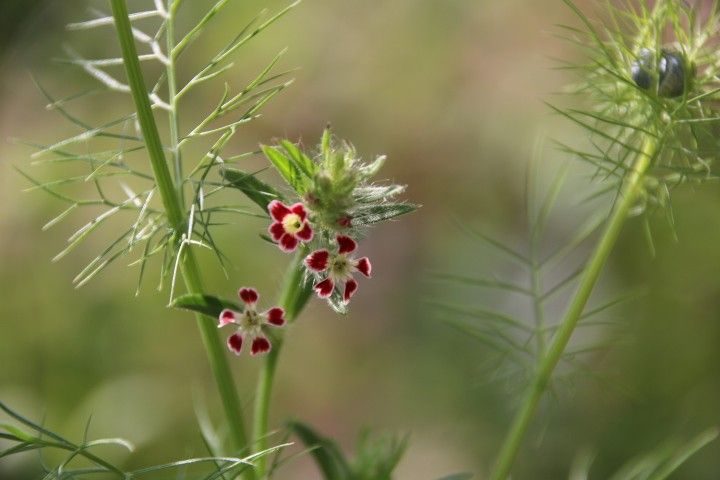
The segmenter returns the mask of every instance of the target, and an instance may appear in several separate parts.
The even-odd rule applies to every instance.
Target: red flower
[[[307,212],[305,206],[300,202],[288,207],[278,200],[274,200],[268,204],[268,211],[274,221],[270,226],[268,230],[273,240],[278,243],[280,249],[286,252],[290,252],[294,251],[299,242],[308,242],[312,240],[313,236],[313,231],[307,219]]]
[[[329,298],[336,289],[342,296],[343,300],[346,304],[358,288],[358,283],[353,277],[354,272],[359,272],[370,279],[371,273],[371,264],[367,256],[357,259],[348,255],[356,250],[357,244],[352,238],[340,234],[336,237],[338,248],[336,253],[332,253],[325,249],[316,250],[306,257],[304,263],[309,270],[319,273],[326,273],[326,277],[313,287],[320,298]]]
[[[245,340],[251,342],[251,355],[270,351],[271,345],[267,337],[263,335],[263,325],[279,327],[284,325],[284,310],[278,307],[274,307],[262,313],[257,313],[256,306],[259,297],[257,291],[252,288],[242,288],[237,292],[244,305],[244,312],[239,312],[229,309],[225,309],[220,313],[218,328],[231,324],[237,325],[237,332],[228,337],[227,342],[228,348],[236,354],[240,354],[242,346]]]

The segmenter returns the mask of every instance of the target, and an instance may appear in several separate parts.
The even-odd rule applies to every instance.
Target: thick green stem
[[[530,387],[506,437],[497,459],[490,480],[503,480],[507,479],[519,448],[533,418],[541,398],[546,389],[555,368],[562,356],[600,274],[616,242],[629,211],[642,189],[642,180],[656,152],[657,144],[655,137],[647,136],[642,150],[638,155],[631,171],[627,174],[621,192],[598,243],[584,270],[579,286],[557,331],[545,355],[541,360]]]
[[[273,340],[273,348],[266,357],[258,379],[254,408],[253,427],[253,444],[255,452],[262,451],[268,448],[269,414],[272,391],[279,356],[284,340],[282,335],[277,335]],[[288,268],[280,297],[280,304],[285,311],[286,322],[291,323],[298,316],[304,307],[309,297],[310,289],[304,284],[303,277],[302,261],[306,254],[306,250],[301,249],[296,256],[295,260]],[[267,474],[267,462],[265,457],[260,457],[255,461],[257,477],[263,480]]]
[[[136,50],[125,0],[111,0],[113,15],[127,75],[143,136],[155,179],[170,226],[175,231],[176,239],[180,239],[185,229],[185,219],[181,201],[167,165],[162,144],[152,111]],[[231,436],[233,450],[240,453],[247,452],[248,448],[241,405],[223,348],[214,325],[214,319],[198,315],[197,322],[224,407]],[[185,249],[181,262],[181,269],[185,284],[190,293],[204,293],[198,267],[191,249]],[[250,468],[246,472],[248,478],[254,478],[254,471]]]

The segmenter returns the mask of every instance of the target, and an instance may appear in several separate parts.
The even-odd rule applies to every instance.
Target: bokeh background
[[[495,235],[519,250],[527,249],[526,180],[529,160],[542,137],[560,138],[571,144],[583,143],[583,135],[544,106],[571,79],[552,58],[579,59],[572,46],[556,37],[556,24],[575,22],[560,0],[408,0],[349,2],[309,0],[241,50],[229,82],[239,88],[283,47],[290,46],[281,68],[299,67],[294,85],[267,105],[261,118],[244,127],[230,150],[240,153],[281,135],[313,145],[328,121],[339,136],[350,139],[366,159],[383,152],[390,157],[382,176],[409,185],[406,198],[424,206],[419,212],[377,228],[362,246],[376,266],[374,279],[363,282],[348,317],[340,318],[316,300],[292,328],[281,359],[272,418],[276,428],[288,417],[305,420],[352,451],[357,431],[366,428],[410,434],[410,446],[397,472],[398,479],[431,479],[466,470],[483,479],[517,404],[522,377],[490,382],[492,349],[442,321],[452,316],[431,304],[436,300],[501,308],[519,301],[500,293],[433,280],[436,271],[528,281],[521,269],[462,231],[458,223]],[[58,61],[67,43],[87,56],[104,57],[117,51],[111,31],[92,37],[63,30],[64,23],[93,17],[89,6],[107,11],[106,2],[0,1],[0,328],[0,400],[76,440],[92,415],[91,436],[124,436],[139,447],[126,464],[141,465],[205,454],[195,423],[194,404],[206,404],[216,420],[222,419],[212,380],[192,316],[165,309],[168,291],[156,292],[157,271],[150,271],[139,296],[134,296],[138,271],[119,261],[85,287],[75,290],[70,280],[112,238],[113,222],[58,264],[50,261],[71,233],[91,217],[80,211],[46,233],[40,227],[65,207],[43,192],[22,192],[30,185],[13,167],[48,181],[60,171],[29,164],[32,150],[10,139],[50,143],[76,131],[46,105],[31,79],[31,73],[59,98],[93,87],[93,81]],[[517,464],[517,478],[566,479],[578,456],[595,453],[594,478],[604,478],[626,460],[674,438],[686,438],[720,422],[720,192],[715,184],[676,191],[673,201],[678,241],[661,216],[654,220],[656,256],[651,256],[639,221],[629,222],[592,302],[639,289],[643,294],[610,314],[622,327],[621,347],[589,356],[585,362],[592,373],[577,372],[545,402]],[[235,264],[228,281],[209,257],[203,268],[210,291],[229,296],[239,285],[254,284],[268,299],[278,286],[287,258],[258,238],[266,223],[237,216],[217,237]],[[551,219],[543,249],[557,248],[597,204],[579,205],[576,194],[590,188],[584,165],[552,149],[548,141],[537,163],[537,191],[543,192],[560,164],[571,162],[567,186]],[[234,1],[185,57],[188,75],[260,9],[278,10],[287,1]],[[720,443],[715,442],[682,468],[674,479],[712,479],[720,472]],[[90,123],[130,111],[130,104],[118,95],[78,104],[73,111]],[[231,359],[244,399],[251,401],[257,362],[246,356]],[[0,458],[0,479],[36,478],[32,458]],[[318,478],[310,459],[301,456],[278,473],[280,479]],[[223,85],[189,98],[185,109],[189,117],[214,106]],[[202,0],[186,2],[182,20],[187,27],[211,4]],[[261,158],[248,159],[248,169],[264,165]],[[591,335],[600,340],[611,334],[600,328]],[[143,1],[132,0],[131,10],[143,10]],[[578,2],[591,11],[595,2]]]

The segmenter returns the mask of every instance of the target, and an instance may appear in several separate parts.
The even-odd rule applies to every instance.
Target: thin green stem
[[[135,45],[125,0],[111,0],[112,10],[117,34],[121,48],[127,76],[155,179],[169,223],[178,242],[185,230],[185,220],[182,205],[165,159],[163,147],[151,108]],[[197,322],[223,404],[228,421],[233,451],[242,452],[248,448],[242,412],[242,408],[226,357],[212,319],[198,315]],[[203,289],[199,270],[191,249],[186,249],[181,260],[181,269],[185,284],[190,293],[202,293]],[[248,479],[254,479],[254,471],[250,468],[245,472]]]
[[[542,292],[542,284],[540,267],[536,260],[536,249],[533,245],[531,256],[532,261],[531,272],[532,277],[533,305],[534,315],[536,326],[536,345],[537,349],[536,356],[539,361],[545,354],[545,329],[544,310]]]
[[[584,270],[579,286],[557,331],[545,355],[539,363],[536,373],[502,446],[490,479],[495,480],[503,480],[507,479],[520,446],[537,409],[539,402],[549,383],[553,372],[561,358],[586,305],[601,272],[615,244],[630,209],[633,205],[642,189],[642,181],[656,153],[657,141],[655,137],[647,136],[643,145],[642,151],[638,154],[632,169],[627,175],[619,197],[608,220],[604,231]]]
[[[173,155],[174,165],[175,183],[177,190],[177,194],[181,204],[184,204],[183,179],[182,162],[179,144],[179,127],[178,102],[176,76],[176,55],[172,54],[175,44],[175,16],[180,2],[176,0],[171,0],[168,10],[168,17],[166,20],[166,46],[168,54],[168,62],[166,68],[166,73],[168,89],[168,97],[170,108],[168,113],[169,117],[170,148]]]
[[[267,355],[258,379],[255,402],[255,407],[253,421],[253,445],[255,453],[268,448],[269,414],[273,386],[278,360],[284,342],[283,335],[277,335],[273,340],[273,348]],[[289,267],[285,277],[280,299],[280,304],[285,311],[286,322],[291,323],[299,315],[308,300],[310,289],[305,285],[303,277],[302,261],[308,251],[301,249]],[[267,461],[264,456],[257,459],[255,463],[258,478],[263,479],[267,477]]]

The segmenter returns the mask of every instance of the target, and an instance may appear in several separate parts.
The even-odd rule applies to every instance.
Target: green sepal
[[[362,207],[354,211],[352,215],[352,222],[353,226],[360,226],[373,224],[415,211],[418,207],[417,205],[405,203],[392,203],[386,204]]]
[[[371,163],[360,168],[359,172],[361,176],[364,180],[368,180],[376,175],[382,167],[387,159],[386,155],[380,155]]]
[[[318,433],[309,426],[298,421],[289,421],[288,427],[310,451],[310,453],[315,461],[325,480],[350,480],[354,478],[349,465],[336,442]]]
[[[271,186],[260,180],[254,175],[237,169],[226,168],[221,171],[222,177],[227,181],[229,186],[239,189],[252,201],[256,204],[266,213],[268,205],[274,199],[284,200],[279,192]]]
[[[313,178],[318,166],[293,143],[287,140],[282,140],[280,143],[287,153],[297,168],[303,172],[308,178]]]
[[[223,309],[227,309],[242,312],[244,308],[237,303],[209,295],[197,294],[185,294],[174,299],[169,306],[173,308],[188,310],[200,313],[214,318],[218,318]]]
[[[287,183],[300,195],[304,194],[307,188],[307,184],[306,180],[310,181],[309,177],[305,176],[299,166],[297,166],[293,160],[285,155],[275,147],[261,145],[261,150]]]
[[[323,156],[324,161],[327,162],[331,154],[332,138],[331,129],[329,125],[324,129],[321,139],[321,152]]]

